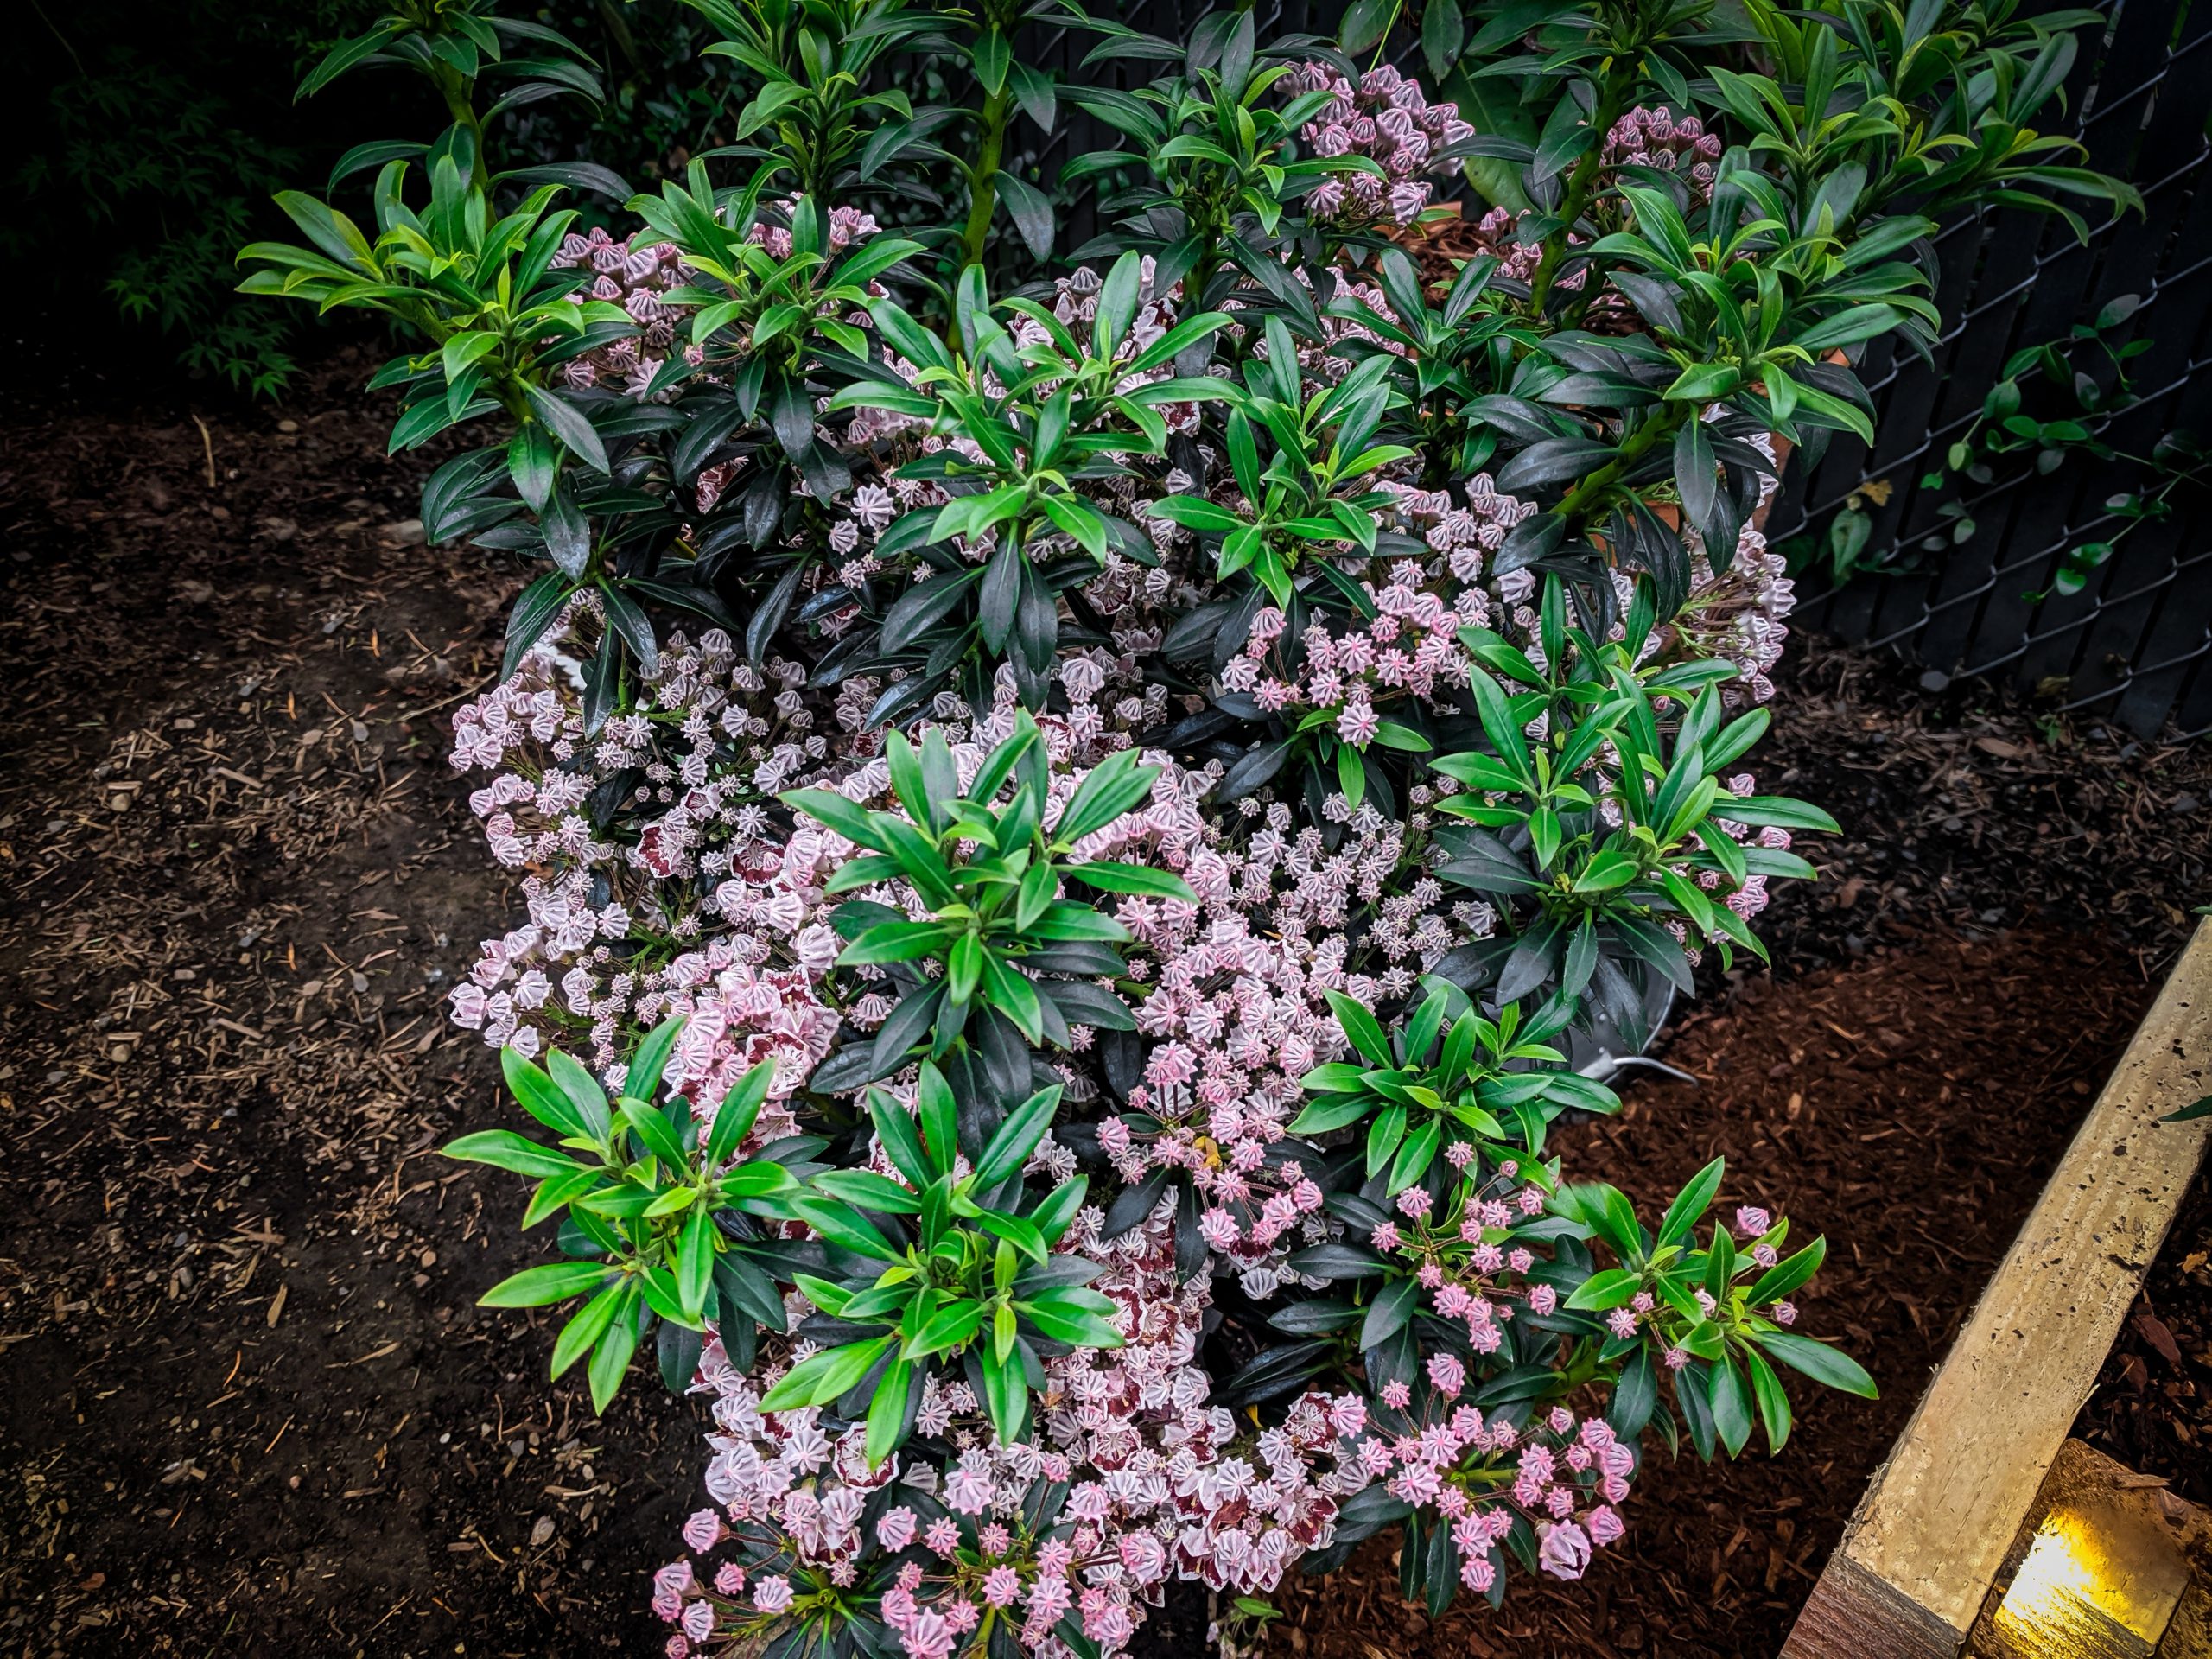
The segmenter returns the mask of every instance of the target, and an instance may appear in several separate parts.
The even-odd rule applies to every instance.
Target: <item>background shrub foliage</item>
[[[247,247],[246,293],[380,314],[410,341],[374,378],[399,400],[392,447],[474,440],[425,486],[424,523],[533,568],[511,620],[506,678],[455,724],[493,855],[527,872],[528,920],[486,945],[454,1014],[501,1048],[514,1098],[552,1140],[494,1129],[448,1149],[536,1181],[524,1225],[557,1221],[560,1257],[492,1289],[497,1305],[574,1304],[552,1353],[606,1403],[647,1343],[669,1387],[715,1396],[709,1496],[654,1594],[677,1653],[769,1637],[771,1652],[1117,1651],[1173,1574],[1253,1595],[1397,1527],[1408,1597],[1503,1596],[1510,1561],[1570,1579],[1607,1542],[1647,1446],[1729,1456],[1790,1431],[1786,1374],[1871,1393],[1855,1361],[1789,1326],[1825,1249],[1752,1205],[1717,1220],[1718,1162],[1652,1221],[1546,1154],[1554,1119],[1618,1103],[1573,1064],[1600,1031],[1633,1042],[1704,953],[1751,953],[1768,882],[1810,875],[1790,833],[1834,825],[1738,769],[1762,734],[1789,588],[1753,524],[1781,453],[1871,427],[1853,358],[1878,336],[1930,342],[1929,216],[1989,200],[2063,213],[2128,195],[2035,130],[2093,15],[1842,0],[1802,13],[1675,0],[1350,9],[1340,41],[1258,39],[1250,12],[1209,12],[1173,41],[1058,3],[922,9],[892,0],[693,0],[689,30],[742,98],[602,114],[601,133],[697,121],[717,138],[639,195],[604,156],[548,160],[533,112],[607,91],[575,31],[454,0],[365,22],[306,78],[312,92],[371,66],[416,74],[446,124],[350,149],[321,194],[278,196],[303,240]],[[1463,168],[1499,205],[1478,227],[1491,251],[1438,283],[1399,245]],[[1071,27],[1154,78],[1122,92],[1024,63],[1015,44],[1033,22]],[[1046,185],[1012,162],[1075,109],[1111,137]],[[1408,27],[1454,102],[1352,60]],[[1055,202],[1090,193],[1105,231],[1065,249]],[[672,40],[609,12],[634,61]]]

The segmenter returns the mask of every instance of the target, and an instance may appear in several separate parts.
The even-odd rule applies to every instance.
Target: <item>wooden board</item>
[[[2212,1533],[2212,1519],[2166,1489],[2164,1480],[2139,1474],[2076,1439],[2067,1440],[2011,1548],[1972,1637],[1974,1659],[2145,1659],[2156,1653],[2201,1656],[2209,1650],[2174,1627],[2183,1601],[2202,1592],[2192,1563]]]
[[[2212,1135],[2212,1119],[2166,1126],[2154,1121],[2212,1092],[2212,922],[2200,926],[1865,1497],[1783,1649],[1785,1659],[1853,1659],[1872,1654],[1948,1658],[1964,1644],[1996,1576],[2157,1253]],[[2052,1019],[2066,1018],[2066,988],[2050,987]]]

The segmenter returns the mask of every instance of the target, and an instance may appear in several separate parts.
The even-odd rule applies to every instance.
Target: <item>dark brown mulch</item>
[[[8,431],[0,641],[0,1104],[14,1151],[0,1174],[0,1649],[12,1654],[571,1653],[642,1646],[645,1575],[666,1555],[699,1477],[692,1413],[641,1386],[599,1421],[574,1388],[547,1387],[545,1329],[475,1310],[476,1294],[543,1248],[518,1237],[513,1184],[442,1163],[432,1150],[458,1129],[496,1121],[489,1052],[445,1027],[442,992],[515,908],[445,763],[444,712],[493,673],[510,581],[481,559],[407,545],[423,464],[384,457],[387,415],[353,393],[371,363],[345,360],[282,409],[236,413],[50,414]]]
[[[334,364],[288,407],[257,412],[51,411],[16,416],[0,462],[0,1099],[15,1154],[0,1171],[0,1652],[574,1653],[658,1646],[644,1584],[697,1496],[696,1417],[639,1380],[604,1421],[543,1375],[548,1330],[472,1306],[483,1287],[539,1252],[512,1232],[521,1198],[505,1180],[440,1166],[435,1144],[497,1118],[489,1055],[438,1021],[440,992],[513,906],[443,763],[445,711],[492,672],[509,579],[476,558],[404,544],[421,462],[388,461],[359,361]],[[1631,1542],[1584,1591],[1535,1592],[1409,1641],[1373,1559],[1287,1603],[1329,1652],[1388,1651],[1515,1652],[1769,1653],[1862,1484],[2183,933],[2180,900],[2206,867],[2212,773],[2204,759],[2058,725],[1967,688],[1929,697],[1905,671],[1806,643],[1759,762],[1764,784],[1828,802],[1850,827],[1818,892],[1786,894],[1766,918],[1780,971],[1724,982],[1668,1052],[1707,1083],[1639,1089],[1631,1116],[1578,1132],[1570,1154],[1647,1198],[1726,1149],[1732,1201],[1757,1191],[1831,1236],[1834,1266],[1807,1328],[1843,1332],[1885,1382],[1884,1402],[1817,1411],[1783,1454],[1715,1477],[1656,1466],[1631,1510]]]
[[[2177,1494],[2201,1506],[2212,1509],[2212,1185],[2201,1176],[2182,1209],[2153,1268],[2076,1423],[2074,1433],[2142,1474],[2164,1478]]]
[[[1390,232],[1390,239],[1399,244],[1413,258],[1432,294],[1448,292],[1464,264],[1471,259],[1497,253],[1497,248],[1478,231],[1480,203],[1461,213],[1438,218],[1425,224]]]
[[[2161,979],[2195,924],[2189,906],[2202,902],[2212,863],[2212,745],[2145,741],[2100,721],[2059,720],[1981,683],[1958,682],[1936,693],[1920,689],[1918,669],[1893,658],[1853,652],[1815,637],[1796,637],[1782,667],[1773,731],[1746,760],[1762,787],[1818,801],[1843,825],[1843,837],[1813,843],[1824,880],[1786,888],[1759,924],[1777,965],[1786,974],[1851,957],[1882,941],[1938,931],[1967,938],[2031,923],[2110,936],[2135,954],[2145,975]]]

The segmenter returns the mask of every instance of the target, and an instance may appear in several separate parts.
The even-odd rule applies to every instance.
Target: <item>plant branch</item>
[[[1681,425],[1685,416],[1694,416],[1698,407],[1693,403],[1663,407],[1626,440],[1614,459],[1579,482],[1552,511],[1571,522],[1586,513],[1591,505],[1630,473],[1662,439],[1670,438]]]
[[[1569,238],[1594,194],[1600,173],[1605,138],[1629,107],[1639,80],[1635,66],[1640,53],[1618,50],[1608,60],[1591,123],[1594,141],[1573,169],[1560,210],[1560,223],[1544,240],[1544,252],[1531,283],[1530,315],[1541,319],[1567,251]]]
[[[981,114],[981,136],[977,158],[971,174],[971,206],[963,235],[963,266],[982,264],[997,198],[996,183],[1013,99],[1010,80],[997,92],[987,95]]]

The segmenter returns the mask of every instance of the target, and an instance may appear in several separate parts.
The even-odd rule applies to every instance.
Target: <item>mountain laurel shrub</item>
[[[499,165],[511,111],[590,80],[561,35],[471,1],[402,10],[334,50],[310,84],[380,62],[426,76],[453,118],[439,136],[362,144],[334,178],[369,212],[285,195],[306,244],[248,248],[248,292],[383,313],[410,342],[373,379],[399,399],[391,446],[461,445],[424,486],[426,525],[525,563],[501,679],[454,721],[491,853],[521,875],[528,914],[484,949],[451,1012],[496,1047],[531,1128],[467,1135],[448,1152],[524,1175],[556,1255],[490,1290],[492,1305],[565,1306],[551,1370],[582,1365],[602,1408],[639,1363],[710,1405],[707,1497],[652,1594],[672,1654],[1113,1654],[1178,1576],[1246,1599],[1395,1529],[1405,1594],[1440,1613],[1461,1590],[1498,1602],[1516,1569],[1573,1580],[1630,1525],[1622,1508],[1650,1447],[1711,1458],[1784,1444],[1806,1384],[1872,1395],[1869,1374],[1796,1318],[1827,1247],[1753,1203],[1720,1215],[1718,1160],[1656,1216],[1561,1167],[1551,1126],[1619,1103],[1577,1057],[1637,1039],[1701,959],[1762,955],[1751,922],[1827,815],[1753,780],[1790,589],[1756,526],[1786,453],[1872,429],[1854,358],[1878,338],[1931,346],[1934,214],[2128,195],[2024,124],[2051,103],[2092,15],[1877,0],[1424,5],[1421,49],[1475,97],[1440,101],[1393,70],[1319,38],[1261,41],[1249,11],[1210,11],[1173,41],[1058,3],[922,9],[893,0],[691,0],[753,88],[735,142],[626,205],[628,235],[578,229],[575,194],[628,194],[604,167]],[[1415,257],[1440,180],[1484,183],[1483,253],[1448,274]],[[1088,34],[1138,85],[1064,79],[1016,55],[1046,25]],[[1105,140],[1045,181],[1020,162],[1076,114]],[[1087,198],[1103,231],[1063,251],[1062,208]]]

